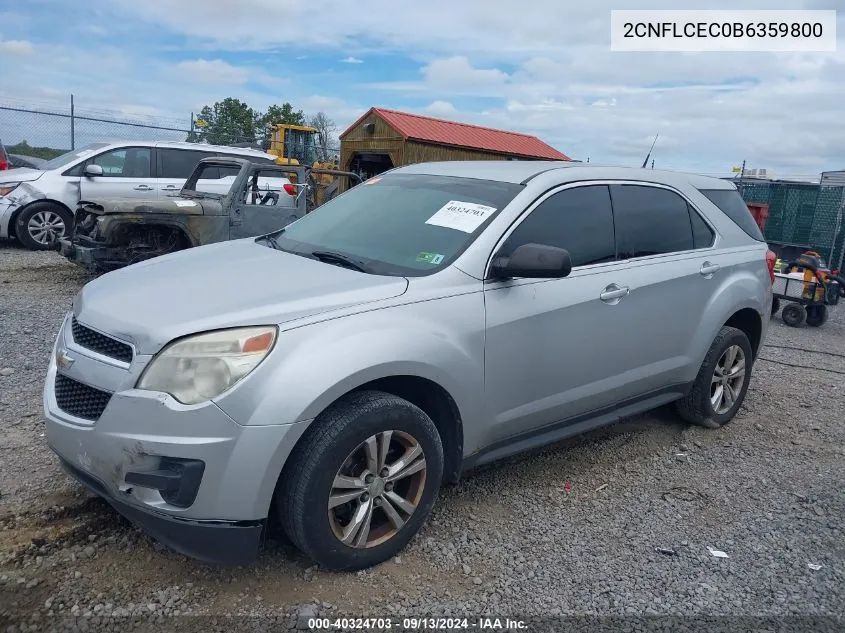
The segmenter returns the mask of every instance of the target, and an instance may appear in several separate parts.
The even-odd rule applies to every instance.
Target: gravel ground
[[[724,429],[708,430],[685,426],[666,408],[568,442],[482,469],[457,485],[443,490],[432,518],[404,553],[393,561],[357,574],[328,573],[312,566],[282,540],[269,540],[256,564],[242,569],[206,566],[161,548],[64,475],[42,438],[41,390],[50,349],[60,320],[87,276],[54,253],[34,253],[0,242],[0,614],[12,631],[43,630],[63,622],[80,630],[128,630],[127,615],[184,630],[303,629],[305,616],[513,616],[625,616],[629,631],[633,616],[687,616],[672,623],[694,622],[691,616],[817,616],[845,616],[845,492],[845,307],[837,308],[824,328],[789,328],[775,318],[739,417]],[[724,630],[742,628],[723,617]],[[708,548],[724,551],[728,557],[715,557]],[[763,620],[746,620],[746,631]]]

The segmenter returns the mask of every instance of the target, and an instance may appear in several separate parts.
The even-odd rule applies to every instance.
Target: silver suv
[[[79,293],[58,334],[44,390],[48,442],[69,471],[128,518],[177,551],[204,560],[241,564],[254,558],[268,519],[278,519],[294,544],[327,569],[357,569],[380,563],[401,550],[425,522],[442,483],[455,481],[472,467],[592,429],[673,401],[684,420],[713,428],[729,422],[742,404],[770,317],[774,258],[731,182],[677,173],[552,162],[452,162],[409,165],[368,180],[282,230],[267,235],[200,247],[139,263],[90,281]]]

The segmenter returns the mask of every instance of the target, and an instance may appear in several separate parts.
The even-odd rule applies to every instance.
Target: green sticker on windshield
[[[421,252],[417,255],[416,260],[418,262],[424,262],[436,265],[442,262],[444,258],[444,255],[440,254],[425,252]]]

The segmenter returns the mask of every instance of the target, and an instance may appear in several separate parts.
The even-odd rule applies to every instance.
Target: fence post
[[[71,150],[75,150],[75,129],[74,106],[74,97],[72,93],[70,96],[70,118],[71,146]]]

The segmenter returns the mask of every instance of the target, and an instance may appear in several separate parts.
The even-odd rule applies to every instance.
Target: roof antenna
[[[646,168],[651,155],[653,149],[659,136],[659,130],[657,134],[656,134],[648,153],[642,165],[642,168]]]

